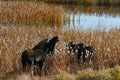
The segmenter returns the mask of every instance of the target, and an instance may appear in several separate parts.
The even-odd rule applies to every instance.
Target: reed
[[[106,5],[104,6],[113,5],[120,5],[120,4],[119,0],[40,0],[43,1],[50,3],[62,4],[66,4],[79,5]]]
[[[21,73],[22,66],[21,65],[21,53],[25,50],[29,48],[33,48],[36,44],[44,38],[49,38],[49,39],[56,35],[60,36],[60,40],[57,44],[55,49],[55,53],[54,57],[48,57],[47,60],[45,67],[46,70],[47,68],[48,74],[49,75],[54,75],[59,73],[59,69],[60,69],[69,73],[78,73],[76,72],[80,70],[80,71],[88,68],[92,68],[96,70],[111,68],[115,66],[120,64],[120,56],[119,58],[120,52],[120,30],[118,29],[111,30],[107,32],[103,32],[99,30],[92,31],[90,30],[86,31],[74,30],[68,30],[62,31],[62,29],[57,27],[53,28],[47,27],[49,28],[44,27],[40,28],[38,27],[20,26],[2,26],[1,24],[0,29],[0,72],[1,78],[5,77],[3,76],[10,73]],[[92,45],[95,49],[96,53],[95,57],[95,61],[93,65],[94,66],[88,65],[84,65],[80,64],[79,68],[76,61],[75,60],[73,64],[70,64],[69,61],[70,57],[67,49],[66,48],[67,43],[72,40],[76,43],[82,42],[83,43],[86,45]]]
[[[64,11],[62,7],[60,6],[58,6],[48,5],[42,2],[30,1],[0,1],[0,13],[1,11],[0,19],[0,23],[6,24],[10,24],[12,23],[17,24],[21,24],[36,25],[41,25],[48,26],[52,25],[57,26],[61,26],[62,24],[62,17],[64,13]]]

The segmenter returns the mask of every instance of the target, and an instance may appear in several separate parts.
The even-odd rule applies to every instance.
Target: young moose
[[[80,61],[82,57],[82,61],[85,62],[86,62],[86,60],[90,61],[90,62],[94,60],[95,52],[94,48],[91,46],[86,46],[82,43],[76,44],[72,43],[74,42],[72,41],[68,43],[68,46],[70,53],[75,53],[77,57],[78,65],[79,63],[79,59]]]

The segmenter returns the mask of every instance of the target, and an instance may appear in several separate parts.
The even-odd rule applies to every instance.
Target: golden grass
[[[45,2],[53,3],[62,4],[68,4],[77,5],[75,4],[80,5],[120,5],[120,4],[119,0],[45,0]]]
[[[45,76],[41,76],[37,75],[32,77],[31,75],[27,73],[26,75],[26,73],[22,74],[16,74],[18,75],[13,74],[13,75],[10,74],[5,77],[3,78],[5,79],[1,78],[1,80],[120,80],[120,67],[116,66],[115,68],[102,69],[102,70],[97,71],[90,68],[83,71],[78,72],[78,74],[71,74],[67,72],[62,70],[58,70],[59,72],[59,74],[55,75]]]
[[[120,30],[114,29],[107,32],[103,32],[99,30],[94,31],[88,30],[89,31],[71,30],[66,30],[63,32],[61,28],[55,28],[57,27],[52,28],[48,27],[49,28],[44,27],[40,28],[38,27],[20,26],[2,26],[1,24],[0,29],[0,72],[2,77],[1,78],[9,72],[18,73],[18,74],[22,72],[21,69],[22,69],[21,62],[21,53],[25,50],[33,47],[40,41],[44,38],[52,38],[52,37],[57,35],[60,37],[60,41],[57,44],[55,49],[55,53],[54,57],[48,57],[47,60],[46,64],[45,69],[47,69],[48,75],[55,75],[59,73],[59,69],[60,69],[67,72],[76,74],[79,70],[84,70],[87,68],[92,68],[96,70],[111,68],[115,66],[120,64]],[[82,42],[83,43],[86,45],[92,45],[95,49],[96,53],[95,57],[95,61],[93,65],[94,66],[88,65],[82,65],[78,66],[75,60],[73,64],[71,64],[69,63],[70,55],[69,57],[68,51],[66,48],[67,43],[72,40],[76,43]],[[3,75],[1,74],[4,73]]]
[[[62,17],[64,13],[64,11],[62,7],[60,6],[55,6],[44,4],[46,3],[31,1],[0,1],[0,22],[3,23],[7,23],[12,24],[10,23],[19,24],[27,24],[38,25],[42,25],[49,26],[47,25],[61,26],[62,24]]]
[[[79,73],[76,78],[75,80],[119,80],[120,78],[120,67],[116,66],[115,68],[111,68],[105,69],[99,71],[95,71],[91,69],[88,69],[84,71],[79,72]]]

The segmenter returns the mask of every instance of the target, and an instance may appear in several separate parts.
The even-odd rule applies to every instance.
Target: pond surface
[[[75,29],[86,30],[90,29],[94,30],[99,29],[105,31],[107,31],[112,28],[113,30],[113,28],[117,28],[120,29],[120,8],[118,7],[101,7],[89,6],[85,7],[81,6],[64,6],[64,7],[66,10],[66,16],[64,21],[63,22],[63,29]]]
[[[107,30],[115,28],[120,29],[120,5],[119,7],[115,6],[83,6],[67,5],[60,5],[61,6],[65,9],[65,14],[63,18],[62,25],[60,22],[60,26],[59,26],[56,24],[51,24],[53,23],[47,24],[49,23],[43,23],[37,26],[43,27],[41,26],[47,27],[45,26],[49,27],[61,27],[63,31],[67,29],[71,29],[86,30],[94,30],[99,29],[103,31],[109,31]],[[30,24],[31,25],[29,25],[28,23],[28,26],[35,26]],[[7,24],[10,26],[12,23]],[[24,25],[24,23],[19,23],[22,24]],[[53,5],[55,4],[51,4],[49,5]],[[59,5],[55,5],[55,6],[59,6]]]

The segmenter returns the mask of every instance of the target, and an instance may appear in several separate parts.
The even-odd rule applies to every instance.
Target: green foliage
[[[112,78],[112,80],[120,80],[120,67],[116,67],[116,68],[111,69],[110,73]]]
[[[91,73],[87,72],[84,72],[80,73],[76,80],[87,80],[93,77],[94,75]]]
[[[58,75],[57,75],[52,79],[55,80],[71,80],[73,79],[69,76],[70,75],[66,73],[68,72],[62,71],[60,70]]]
[[[120,67],[114,67],[116,68],[107,69],[99,71],[84,71],[80,73],[79,74],[77,78],[75,79],[78,80],[120,80]]]

